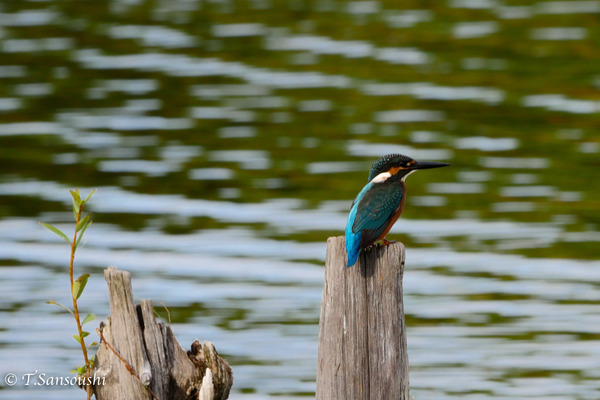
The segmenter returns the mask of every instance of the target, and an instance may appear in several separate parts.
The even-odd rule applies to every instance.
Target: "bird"
[[[352,204],[345,231],[347,258],[347,267],[353,266],[356,262],[361,251],[367,249],[375,243],[381,241],[384,246],[391,243],[384,238],[402,213],[404,208],[406,197],[406,188],[405,179],[412,173],[421,169],[428,169],[449,166],[448,163],[421,161],[417,161],[407,156],[399,154],[389,154],[382,157],[374,163],[369,173],[368,182],[359,193]]]

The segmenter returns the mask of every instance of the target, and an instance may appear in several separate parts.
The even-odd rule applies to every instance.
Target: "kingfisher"
[[[404,208],[406,196],[405,178],[417,170],[443,167],[451,164],[437,162],[417,161],[407,156],[399,154],[389,154],[382,157],[373,164],[369,174],[368,182],[359,193],[352,204],[345,232],[347,256],[347,266],[351,267],[355,264],[361,251],[380,241],[385,245],[392,243],[384,238],[402,213]]]

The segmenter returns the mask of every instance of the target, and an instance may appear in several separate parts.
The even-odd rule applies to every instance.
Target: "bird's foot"
[[[396,243],[396,241],[395,240],[389,241],[385,238],[372,244],[364,248],[366,249],[363,250],[368,250],[372,248],[379,247],[383,247],[392,244]]]
[[[384,240],[383,238],[380,244],[380,247],[382,247],[392,244],[396,243],[396,241],[395,240],[389,241],[388,240],[384,238]]]

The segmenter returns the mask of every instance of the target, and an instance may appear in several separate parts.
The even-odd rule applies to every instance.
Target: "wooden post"
[[[408,358],[406,344],[406,329],[404,316],[402,283],[404,262],[404,247],[400,242],[382,247],[375,247],[362,253],[357,264],[350,268],[346,267],[345,237],[341,236],[328,238],[324,287],[320,315],[316,400],[409,400]]]
[[[180,347],[170,327],[156,321],[151,300],[142,300],[140,305],[135,306],[133,299],[130,273],[110,266],[104,273],[108,285],[111,314],[105,323],[101,323],[100,330],[103,341],[100,343],[92,375],[95,379],[93,388],[97,400],[119,399],[138,400],[158,399],[163,400],[222,400],[227,399],[233,381],[231,369],[227,362],[218,355],[212,343],[206,342],[202,345],[196,339],[188,353]],[[137,376],[132,375],[130,368]]]

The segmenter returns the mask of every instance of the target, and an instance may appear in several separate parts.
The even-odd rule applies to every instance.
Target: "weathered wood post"
[[[97,400],[119,399],[136,400],[150,400],[154,399],[167,400],[227,400],[233,381],[231,367],[218,354],[211,342],[200,343],[196,339],[187,352],[181,348],[170,327],[156,321],[151,300],[142,300],[140,305],[134,305],[130,273],[110,266],[104,273],[108,285],[111,316],[101,325],[100,330],[102,339],[96,357],[96,361],[92,374],[96,379],[93,388]],[[132,370],[137,376],[132,375]]]
[[[376,247],[362,253],[357,264],[350,268],[346,268],[345,238],[341,236],[328,238],[324,287],[323,291],[319,329],[319,339],[316,400],[409,400],[408,360],[406,342],[406,329],[404,316],[402,283],[404,263],[404,247],[400,242],[383,247]]]

